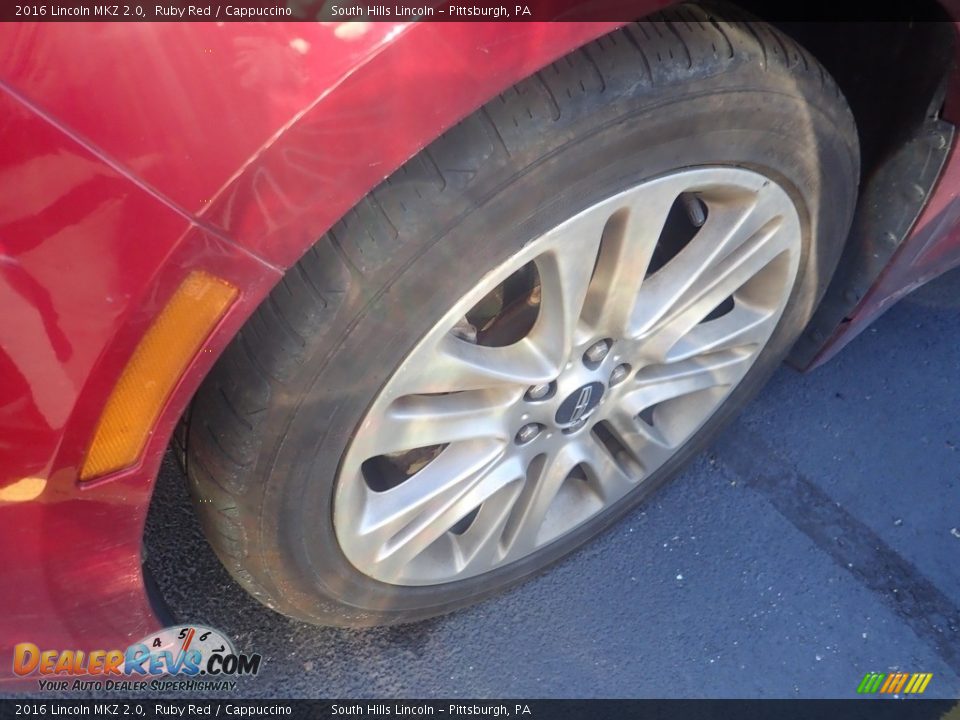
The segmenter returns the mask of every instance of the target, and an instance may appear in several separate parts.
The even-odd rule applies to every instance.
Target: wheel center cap
[[[575,390],[565,398],[555,414],[555,421],[559,427],[564,428],[576,425],[584,420],[595,410],[603,396],[605,388],[603,384],[595,381],[584,385]]]

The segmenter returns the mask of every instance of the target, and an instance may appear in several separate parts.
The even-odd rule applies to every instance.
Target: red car
[[[899,297],[960,262],[960,159],[954,151],[954,126],[960,117],[956,3],[919,3],[926,23],[777,23],[759,2],[746,8],[636,0],[636,22],[0,24],[0,665],[16,641],[52,648],[118,647],[160,627],[141,565],[142,533],[158,466],[170,447],[179,447],[208,540],[238,582],[270,608],[313,623],[358,626],[412,621],[463,607],[523,580],[584,543],[634,508],[716,435],[785,358],[804,370],[827,360]]]

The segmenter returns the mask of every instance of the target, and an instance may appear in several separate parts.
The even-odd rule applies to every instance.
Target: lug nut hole
[[[543,429],[543,426],[538,423],[529,423],[519,429],[515,436],[515,442],[519,445],[525,445],[532,441],[537,437],[538,437]]]
[[[611,387],[621,383],[628,378],[631,371],[631,368],[629,364],[621,364],[616,366],[611,373],[608,384]]]
[[[538,402],[548,399],[554,395],[556,391],[556,385],[554,382],[538,384],[530,387],[524,396],[525,400],[532,402]]]
[[[589,346],[584,353],[583,358],[584,363],[589,369],[594,369],[600,365],[609,352],[612,342],[610,339],[602,339]]]

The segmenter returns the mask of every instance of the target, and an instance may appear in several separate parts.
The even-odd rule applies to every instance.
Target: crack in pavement
[[[749,487],[763,495],[782,516],[808,537],[838,565],[875,594],[889,608],[956,673],[960,676],[960,609],[917,568],[894,550],[873,530],[845,509],[811,480],[792,469],[772,448],[740,423],[729,428],[713,449],[717,462]]]

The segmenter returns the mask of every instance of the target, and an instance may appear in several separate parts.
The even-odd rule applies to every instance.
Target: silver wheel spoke
[[[582,456],[581,463],[586,470],[587,478],[597,492],[604,503],[608,504],[620,498],[631,490],[638,478],[631,477],[600,443],[593,435],[588,435],[580,445]],[[621,463],[625,460],[621,458]]]
[[[472,451],[469,465],[452,453],[445,459],[443,454],[425,468],[398,487],[371,498],[362,523],[367,532],[369,559],[381,566],[381,571],[396,577],[402,576],[405,566],[451,528],[456,523],[504,486],[520,478],[521,468],[515,460],[509,459],[505,462],[491,462],[483,452]]]
[[[550,380],[558,371],[557,365],[548,358],[535,343],[528,338],[508,347],[490,347],[472,344],[449,334],[444,334],[435,346],[432,361],[428,366],[412,367],[398,379],[394,391],[399,395],[453,392],[480,389],[526,386]]]
[[[672,455],[673,449],[668,441],[657,428],[645,424],[637,420],[636,415],[621,407],[614,411],[607,420],[607,426],[619,442],[627,449],[632,459],[641,469],[644,476],[649,475]]]
[[[532,329],[531,336],[542,348],[553,348],[545,351],[556,363],[558,370],[566,360],[581,328],[583,314],[608,219],[604,213],[589,213],[578,217],[548,236],[546,249],[535,258],[541,285],[541,310],[537,325]]]
[[[762,344],[769,336],[780,314],[771,310],[758,310],[738,303],[729,313],[712,321],[695,326],[672,346],[665,359],[669,362],[686,360],[699,355],[746,346],[756,346]]]
[[[790,247],[789,234],[780,232],[783,213],[790,209],[761,192],[754,201],[744,206],[740,203],[720,207],[715,215],[711,215],[693,240],[666,266],[644,283],[637,298],[636,311],[632,320],[634,334],[645,348],[644,356],[654,361],[664,359],[674,344],[727,298]]]
[[[377,420],[377,432],[363,433],[360,448],[371,456],[388,454],[480,438],[493,438],[505,443],[512,432],[507,425],[504,411],[512,405],[513,395],[509,393],[489,391],[428,396],[412,395],[399,398]]]
[[[585,306],[585,321],[594,333],[601,336],[622,336],[628,332],[639,292],[644,281],[658,238],[661,233],[669,210],[677,195],[677,190],[668,184],[641,196],[612,215],[604,230],[602,249],[599,255],[594,278]]]
[[[504,529],[519,495],[522,490],[522,467],[517,466],[521,473],[517,478],[518,482],[508,484],[485,501],[472,525],[460,540],[458,545],[463,564],[463,570],[468,573],[474,568],[485,570],[500,563],[503,559],[506,551],[501,540]]]
[[[528,472],[525,485],[512,510],[511,516],[504,530],[503,542],[507,550],[508,557],[520,557],[527,554],[538,546],[538,536],[542,528],[545,516],[561,485],[577,463],[578,458],[572,445],[565,445],[545,457]]]
[[[424,513],[436,513],[474,488],[486,469],[493,464],[501,450],[497,444],[489,442],[471,442],[451,446],[445,450],[432,462],[398,486],[382,492],[372,492],[367,497],[360,524],[361,533],[385,532],[393,536]]]
[[[648,368],[649,372],[638,380],[638,387],[626,393],[621,401],[621,406],[631,415],[636,415],[647,408],[671,399],[716,387],[726,387],[735,384],[745,373],[754,358],[750,353],[731,351],[699,356],[676,363]]]
[[[532,329],[531,336],[539,347],[554,349],[544,351],[555,365],[557,374],[574,346],[584,304],[591,278],[593,264],[599,243],[599,235],[591,242],[580,242],[583,253],[561,252],[554,249],[538,257],[537,263],[541,284],[541,311],[537,326]],[[592,228],[596,232],[600,231],[596,228]]]
[[[795,206],[782,188],[755,172],[729,167],[685,169],[644,183],[598,203],[524,245],[499,267],[477,270],[477,282],[438,319],[391,375],[358,425],[336,476],[333,527],[343,553],[356,568],[378,581],[400,585],[430,585],[481,575],[546,547],[641,488],[690,441],[745,376],[779,324],[798,272],[802,227]]]

